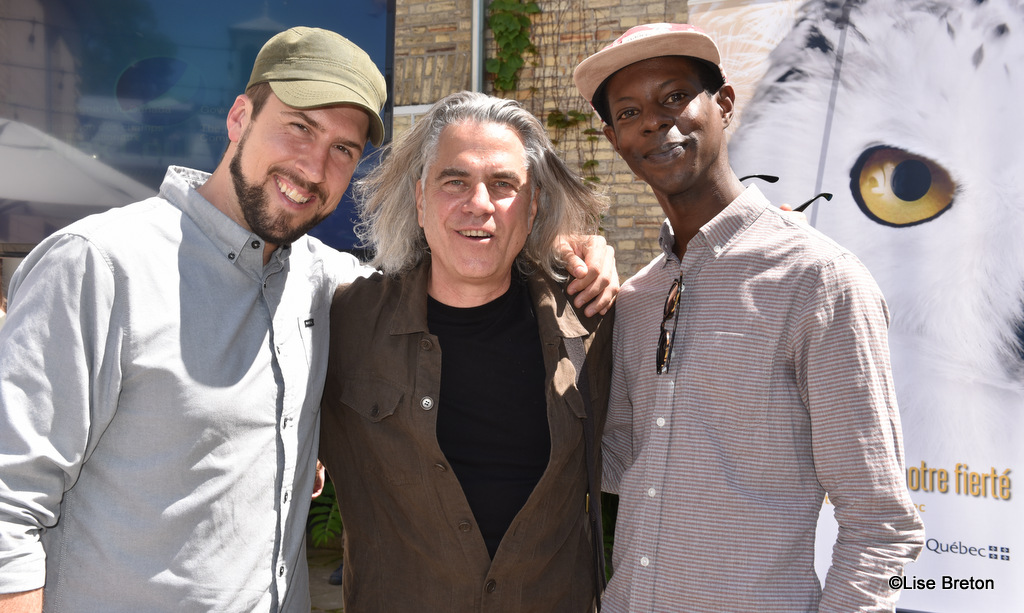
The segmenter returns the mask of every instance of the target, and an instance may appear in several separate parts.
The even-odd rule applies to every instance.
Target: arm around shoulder
[[[613,249],[601,235],[583,236],[570,241],[562,238],[558,249],[567,269],[574,278],[568,286],[568,292],[577,308],[585,308],[585,313],[588,317],[607,313],[619,291],[619,281]]]

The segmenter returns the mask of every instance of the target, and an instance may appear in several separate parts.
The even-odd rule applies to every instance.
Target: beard
[[[288,245],[304,235],[328,216],[330,212],[324,192],[319,186],[298,178],[292,173],[281,168],[271,166],[267,172],[268,177],[276,173],[285,177],[292,183],[317,199],[319,206],[317,213],[307,221],[296,224],[291,223],[287,215],[282,213],[274,214],[271,210],[268,196],[263,185],[250,183],[243,174],[241,166],[241,158],[248,135],[247,131],[239,141],[238,146],[229,166],[234,188],[244,219],[253,233],[272,245]]]

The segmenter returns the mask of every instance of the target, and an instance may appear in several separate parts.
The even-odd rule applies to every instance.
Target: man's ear
[[[603,127],[604,134],[612,146],[615,151],[618,151],[617,141],[617,137],[615,133],[614,129],[611,125],[605,124]]]
[[[227,115],[226,121],[229,141],[237,143],[241,138],[251,118],[251,101],[245,94],[237,96]]]
[[[422,229],[424,225],[423,206],[423,193],[422,180],[418,180],[415,185],[415,198],[416,202],[417,218],[419,225]]]
[[[732,121],[735,105],[735,90],[730,84],[724,84],[715,95],[715,99],[720,109],[721,115],[723,119],[723,127],[728,127]]]
[[[532,232],[532,230],[537,213],[539,204],[540,192],[539,188],[537,189],[531,189],[531,196],[530,213],[528,221],[528,233]]]

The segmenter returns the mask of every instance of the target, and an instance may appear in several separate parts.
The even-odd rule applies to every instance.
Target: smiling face
[[[725,85],[715,94],[708,93],[702,84],[700,68],[695,60],[678,56],[664,56],[641,61],[622,68],[607,80],[606,90],[612,124],[604,128],[606,136],[633,172],[652,187],[662,204],[687,197],[698,198],[731,176],[725,146],[725,128],[731,119],[733,98],[732,86]]]
[[[272,246],[291,243],[332,213],[348,186],[362,153],[368,135],[369,119],[365,111],[353,106],[339,106],[310,109],[298,109],[287,106],[271,93],[256,119],[251,117],[251,102],[244,96],[239,97],[229,113],[229,137],[237,142],[229,167],[239,210],[245,226]]]
[[[466,122],[445,127],[441,134],[436,153],[416,187],[417,215],[430,249],[431,273],[428,290],[432,297],[449,306],[477,306],[501,296],[509,288],[512,266],[528,237],[536,211],[536,205],[529,179],[526,153],[523,143],[514,131],[502,124]]]

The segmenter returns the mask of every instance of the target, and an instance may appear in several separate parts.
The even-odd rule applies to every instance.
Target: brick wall
[[[450,93],[470,88],[470,56],[472,36],[472,0],[396,0],[395,68],[395,106],[430,104]],[[396,124],[395,134],[401,133]]]

